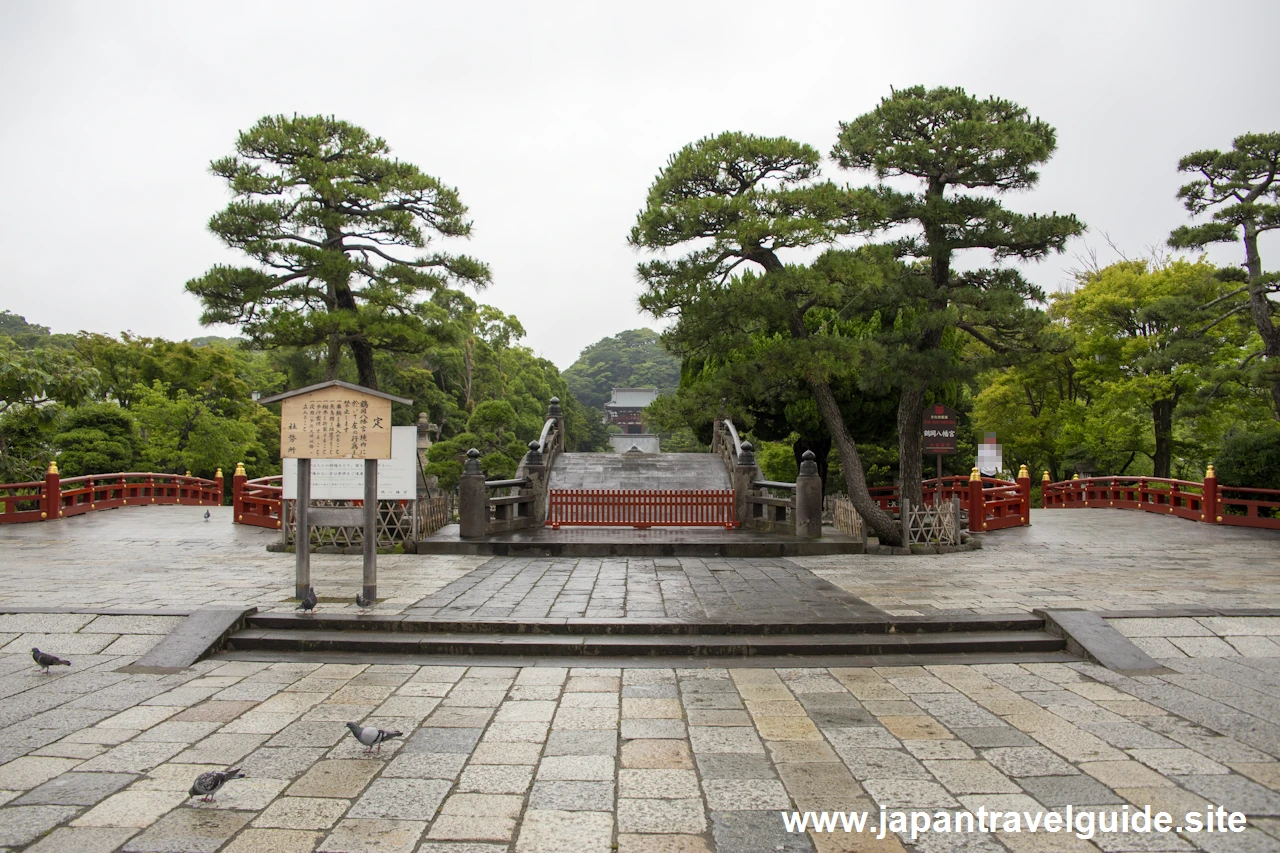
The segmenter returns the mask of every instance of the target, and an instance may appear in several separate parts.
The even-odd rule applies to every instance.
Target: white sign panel
[[[378,460],[378,500],[412,500],[416,498],[417,467],[417,427],[404,426],[391,429],[391,458]],[[311,463],[311,496],[313,500],[362,500],[364,496],[364,459],[313,459]],[[297,459],[282,459],[282,473],[283,499],[297,500]]]

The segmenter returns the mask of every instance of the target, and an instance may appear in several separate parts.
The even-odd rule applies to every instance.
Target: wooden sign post
[[[410,400],[337,380],[326,382],[260,399],[262,404],[281,402],[281,457],[298,459],[295,543],[295,596],[301,600],[310,586],[310,528],[314,526],[358,526],[362,528],[363,574],[363,596],[372,601],[377,599],[376,563],[378,518],[377,459],[391,459],[391,403],[412,404]],[[364,508],[311,508],[311,459],[364,459]]]
[[[935,507],[941,507],[943,489],[942,478],[942,455],[953,455],[957,453],[957,430],[958,416],[954,410],[942,404],[937,404],[930,407],[923,413],[922,422],[923,445],[922,450],[925,455],[931,454],[935,455],[937,468],[937,486]]]

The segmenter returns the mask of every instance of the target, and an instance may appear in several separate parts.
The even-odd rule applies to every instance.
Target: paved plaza
[[[1280,851],[1280,616],[1220,614],[1280,608],[1280,534],[1213,527],[1137,513],[1077,510],[1034,513],[1032,527],[986,535],[982,551],[919,557],[846,556],[764,561],[678,558],[590,559],[383,556],[379,559],[381,612],[504,609],[512,618],[536,608],[610,618],[706,618],[737,608],[751,617],[773,583],[777,609],[823,606],[874,607],[892,614],[1010,613],[1047,605],[1130,614],[1111,623],[1169,670],[1130,678],[1088,662],[867,667],[712,667],[683,663],[666,667],[491,666],[471,657],[448,666],[211,658],[172,675],[121,672],[192,611],[217,604],[292,610],[293,555],[265,552],[275,533],[232,526],[224,513],[206,524],[191,510],[159,506],[0,529],[0,851],[402,851],[406,853],[792,851]],[[1078,811],[1163,810],[1179,819],[1210,804],[1248,815],[1244,832],[1180,833],[1011,831],[920,834],[786,831],[784,812],[850,812],[909,809],[1064,813],[1068,804]],[[325,610],[353,610],[360,558],[320,555],[311,568]],[[199,772],[242,765],[247,778],[228,783],[208,805],[186,795]],[[366,757],[343,723],[352,720],[405,733]],[[33,644],[73,660],[44,676],[29,659]],[[99,615],[126,608],[145,615]]]

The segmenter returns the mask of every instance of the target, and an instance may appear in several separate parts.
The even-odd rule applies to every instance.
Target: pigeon
[[[228,780],[242,778],[247,775],[238,768],[232,768],[225,771],[212,771],[203,773],[198,776],[188,794],[193,797],[201,796],[201,802],[214,802],[214,795]]]
[[[314,612],[318,602],[314,587],[309,586],[299,605],[294,609]]]
[[[71,665],[69,660],[62,659],[54,655],[43,652],[37,648],[33,647],[31,651],[33,660],[47,673],[50,671],[49,667],[60,665],[67,666]]]
[[[364,598],[362,594],[358,592],[355,597],[355,603],[362,611],[366,610],[373,606],[375,601]]]
[[[376,744],[379,754],[381,749],[381,743],[386,740],[404,736],[402,731],[390,731],[372,727],[365,727],[353,722],[346,723],[355,738],[367,747],[364,751],[365,755],[371,753]]]
[[[211,519],[211,514],[209,510],[206,510],[206,511],[203,516],[205,521],[207,522]]]

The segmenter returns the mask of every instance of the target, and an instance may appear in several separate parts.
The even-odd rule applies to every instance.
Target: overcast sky
[[[1076,213],[1091,230],[1062,257],[1026,268],[1029,278],[1051,291],[1065,283],[1087,243],[1110,262],[1104,232],[1127,254],[1140,255],[1186,219],[1176,198],[1178,157],[1201,148],[1225,148],[1240,132],[1280,131],[1275,40],[1280,4],[1271,2],[867,3],[744,2],[540,3],[347,2],[81,3],[0,0],[0,156],[4,203],[0,205],[0,305],[57,331],[133,332],[179,339],[236,330],[198,325],[199,305],[182,287],[215,263],[241,263],[206,230],[206,222],[230,197],[207,164],[232,152],[237,133],[267,114],[332,114],[386,138],[394,154],[457,188],[474,221],[473,238],[446,246],[489,262],[495,282],[478,298],[518,317],[529,333],[525,343],[563,368],[589,343],[628,328],[656,323],[637,309],[636,256],[625,239],[653,179],[671,153],[695,139],[728,130],[790,136],[829,153],[839,123],[869,111],[892,87],[949,85],[1012,99],[1058,128],[1058,148],[1037,189],[1013,202],[1017,209]],[[1211,252],[1220,264],[1244,259],[1237,245]],[[826,164],[825,174],[838,180],[864,180]],[[1271,269],[1280,247],[1274,240],[1262,248]]]

